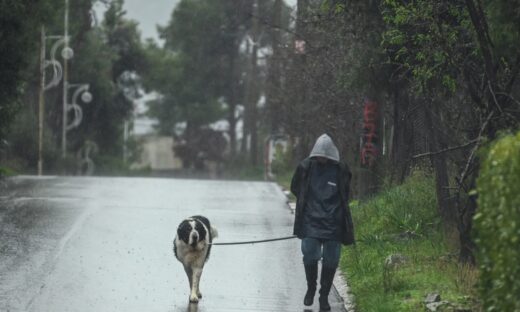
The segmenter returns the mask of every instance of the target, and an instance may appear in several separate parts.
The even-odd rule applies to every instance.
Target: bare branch
[[[467,176],[469,170],[474,160],[475,156],[475,154],[480,146],[480,144],[482,140],[482,135],[485,130],[486,129],[489,122],[493,116],[494,115],[494,111],[492,111],[488,116],[484,122],[480,130],[477,138],[475,139],[477,140],[476,144],[473,148],[467,161],[464,169],[457,181],[459,185],[459,191],[460,193],[460,189],[464,187],[463,183]]]
[[[500,113],[503,113],[503,110],[499,103],[498,103],[495,92],[494,91],[489,80],[488,81],[488,87],[491,94],[493,98],[494,102],[498,109]]]
[[[432,156],[448,152],[456,150],[465,148],[470,146],[478,142],[479,140],[480,139],[475,139],[473,140],[468,142],[462,145],[451,147],[444,149],[439,151],[433,152],[424,153],[412,156],[412,159],[416,159],[429,156]]]

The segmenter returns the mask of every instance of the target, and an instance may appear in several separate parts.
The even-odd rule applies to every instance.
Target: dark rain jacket
[[[293,176],[291,183],[291,191],[297,198],[295,214],[294,230],[293,234],[300,238],[304,238],[304,216],[307,205],[307,197],[309,188],[311,167],[317,165],[315,160],[309,157],[302,161],[298,166]],[[341,220],[341,228],[340,237],[337,238],[342,244],[347,245],[355,244],[354,229],[350,209],[348,204],[351,173],[347,165],[343,163],[339,162],[338,185],[343,210],[343,220]]]

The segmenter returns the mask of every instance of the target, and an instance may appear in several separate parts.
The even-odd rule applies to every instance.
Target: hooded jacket
[[[339,153],[331,138],[325,134],[318,138],[308,158],[304,159],[298,166],[293,176],[291,183],[291,191],[297,198],[295,214],[294,230],[293,234],[300,238],[304,238],[305,232],[304,220],[305,210],[307,207],[307,203],[310,181],[310,174],[313,168],[318,165],[315,157],[326,157],[338,166],[337,185],[340,197],[342,211],[340,223],[340,230],[336,239],[345,245],[350,245],[355,243],[354,234],[354,230],[351,213],[348,204],[351,173],[348,167],[345,163],[340,162]]]
[[[323,134],[317,139],[313,148],[310,153],[309,157],[324,157],[329,159],[335,162],[340,162],[339,152],[332,140],[327,134]]]

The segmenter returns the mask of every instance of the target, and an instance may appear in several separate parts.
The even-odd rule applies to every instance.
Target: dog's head
[[[187,219],[182,221],[177,230],[178,238],[188,245],[189,245],[193,248],[196,248],[201,241],[205,241],[207,233],[205,228],[203,224],[199,221],[195,219]]]

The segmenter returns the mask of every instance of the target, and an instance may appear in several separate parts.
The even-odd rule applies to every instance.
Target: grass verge
[[[16,171],[10,168],[6,167],[4,167],[0,166],[0,178],[3,177],[13,176],[16,175]]]
[[[340,267],[344,273],[354,296],[357,311],[381,312],[386,311],[425,311],[424,299],[428,293],[439,293],[442,300],[447,300],[453,305],[437,311],[456,311],[452,306],[479,311],[475,288],[478,278],[477,269],[457,263],[456,248],[442,232],[436,206],[435,189],[432,178],[422,173],[414,173],[404,184],[387,189],[368,201],[361,203],[353,201],[351,206],[357,238],[357,246],[343,249]]]

